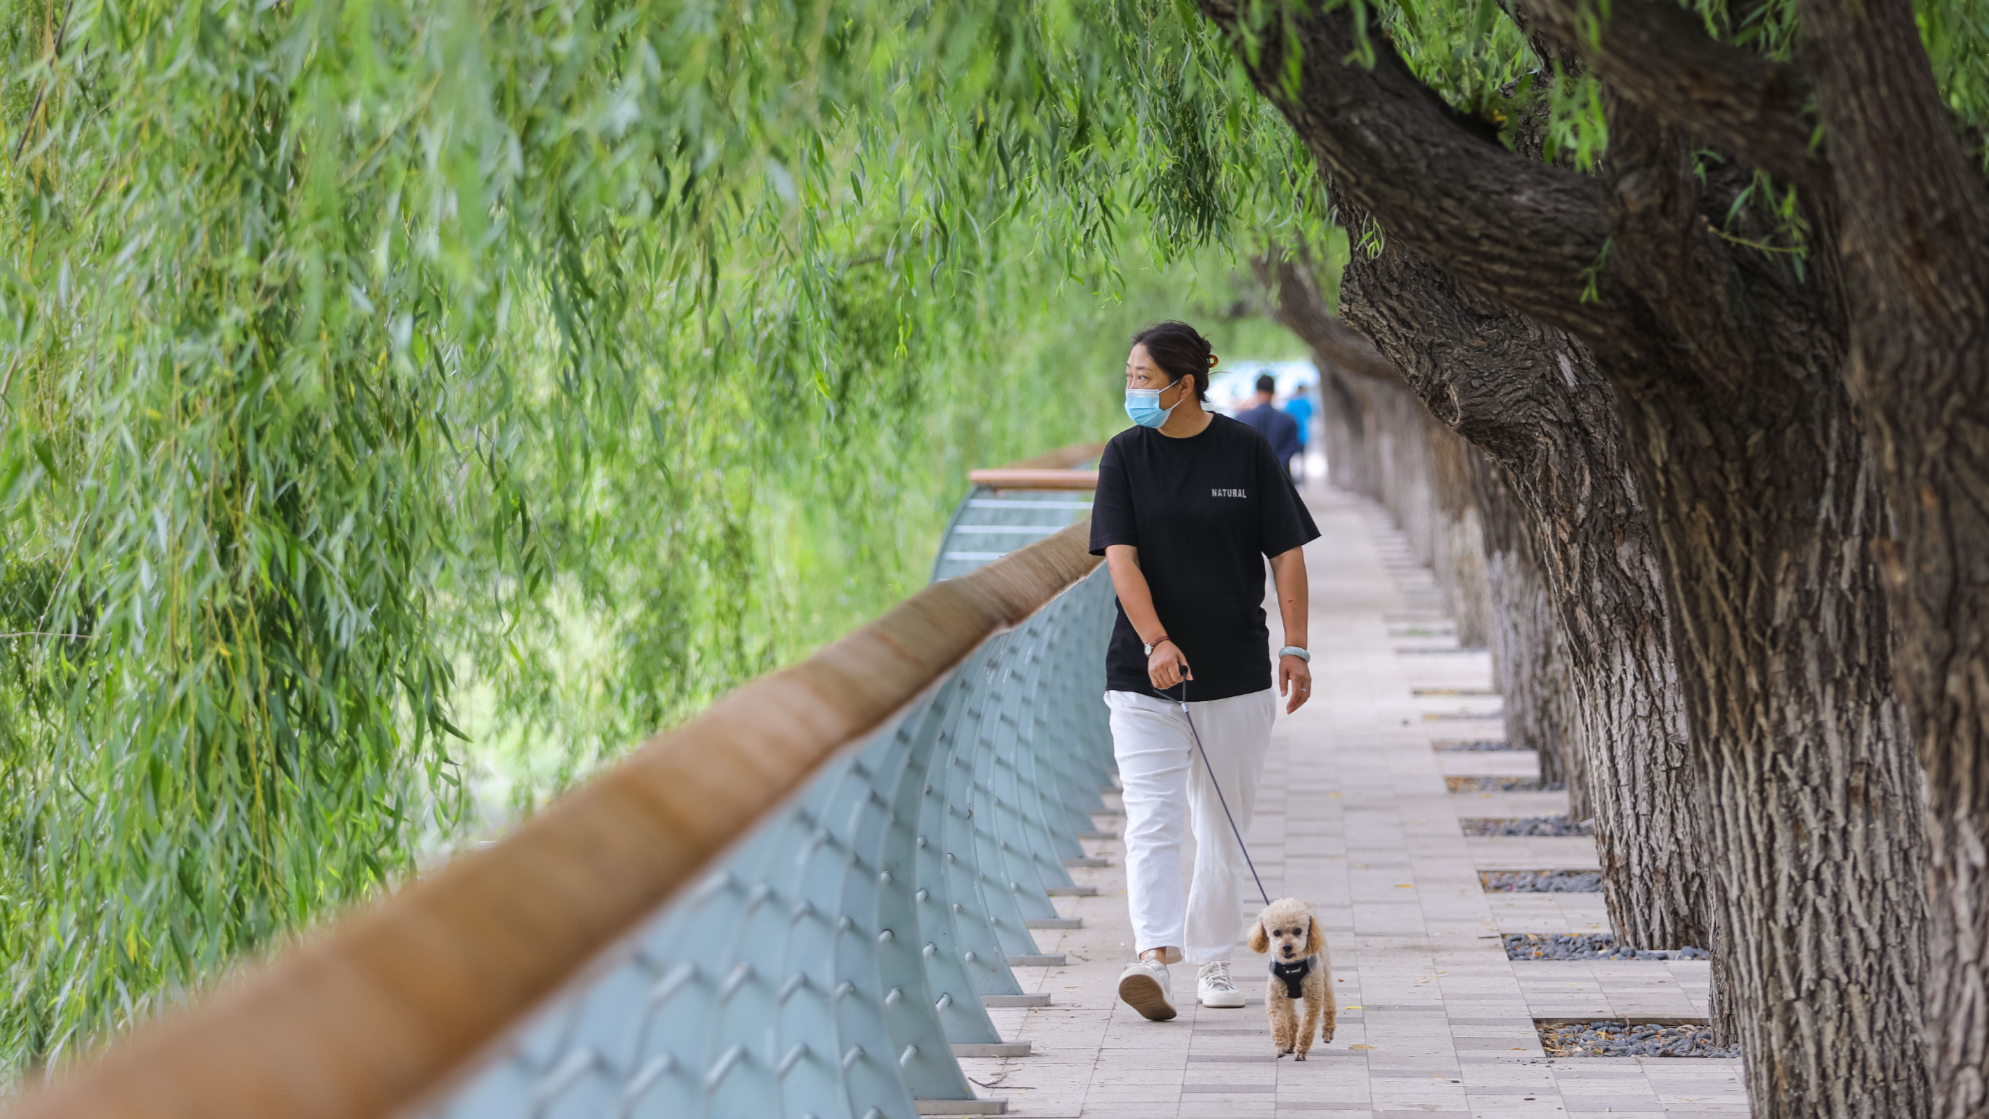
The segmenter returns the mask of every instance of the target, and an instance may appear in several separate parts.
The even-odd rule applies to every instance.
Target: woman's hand
[[[1149,657],[1148,671],[1150,679],[1156,690],[1165,691],[1178,686],[1183,679],[1192,680],[1192,674],[1182,652],[1171,640],[1163,639],[1153,650]]]
[[[1279,677],[1279,695],[1288,695],[1287,714],[1294,712],[1309,699],[1312,682],[1309,664],[1300,658],[1292,655],[1280,656]]]

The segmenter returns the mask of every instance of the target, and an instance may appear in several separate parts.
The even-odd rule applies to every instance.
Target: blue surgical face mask
[[[1172,412],[1185,399],[1186,393],[1171,407],[1162,408],[1158,400],[1164,389],[1145,389],[1127,388],[1125,392],[1125,410],[1129,418],[1136,424],[1144,427],[1158,429],[1168,421]]]

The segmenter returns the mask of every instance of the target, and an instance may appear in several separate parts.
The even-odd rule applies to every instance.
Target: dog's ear
[[[1269,938],[1261,918],[1252,923],[1248,935],[1248,946],[1252,951],[1260,954],[1268,951],[1269,945]]]
[[[1315,915],[1308,913],[1307,954],[1317,954],[1323,949],[1325,942],[1324,932],[1317,920]]]

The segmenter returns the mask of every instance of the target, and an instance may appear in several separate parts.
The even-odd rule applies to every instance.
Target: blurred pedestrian
[[[1295,480],[1301,476],[1305,450],[1309,443],[1310,428],[1314,410],[1309,388],[1301,385],[1285,403],[1284,411],[1296,421],[1299,451],[1294,463],[1293,476]]]
[[[1258,431],[1270,445],[1274,456],[1289,477],[1294,478],[1293,461],[1302,453],[1303,443],[1296,419],[1275,407],[1276,383],[1274,377],[1266,373],[1257,379],[1255,405],[1238,413],[1237,418]]]

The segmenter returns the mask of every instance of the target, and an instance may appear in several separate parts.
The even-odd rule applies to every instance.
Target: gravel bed
[[[1600,871],[1550,870],[1546,871],[1480,871],[1482,889],[1488,892],[1569,893],[1602,893]]]
[[[1448,739],[1434,741],[1432,745],[1433,749],[1440,752],[1495,752],[1518,750],[1505,739]]]
[[[1593,834],[1592,822],[1571,820],[1567,815],[1513,818],[1466,818],[1459,821],[1465,835],[1514,837],[1589,836]]]
[[[1689,1024],[1665,1025],[1651,1023],[1631,1024],[1616,1020],[1556,1025],[1541,1024],[1537,1028],[1544,1049],[1549,1057],[1633,1057],[1738,1058],[1739,1046],[1721,1048],[1713,1044],[1710,1026]]]
[[[1448,791],[1455,793],[1480,792],[1542,792],[1565,791],[1566,783],[1558,782],[1544,784],[1536,777],[1514,776],[1446,776],[1445,781]]]
[[[1615,947],[1612,934],[1507,934],[1502,938],[1509,960],[1698,960],[1709,959],[1709,953],[1702,948],[1688,947],[1676,950],[1636,950],[1626,947]]]

